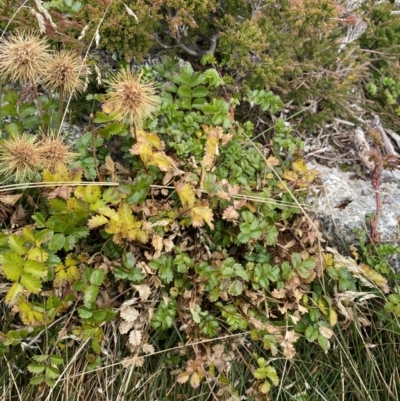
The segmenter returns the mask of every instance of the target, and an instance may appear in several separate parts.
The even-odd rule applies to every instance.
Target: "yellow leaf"
[[[299,159],[292,163],[292,168],[296,171],[301,173],[305,173],[309,170],[302,159]]]
[[[383,292],[388,293],[390,290],[388,283],[388,281],[380,274],[374,270],[374,269],[367,265],[361,265],[360,268],[363,273],[367,279],[377,286],[383,290]]]
[[[143,131],[139,131],[138,134],[138,142],[142,141],[147,143],[157,150],[161,150],[164,149],[164,144],[162,140],[154,133],[148,133]]]
[[[7,293],[7,294],[4,300],[6,304],[14,304],[17,300],[19,296],[22,292],[24,289],[24,287],[20,284],[17,282],[15,282],[11,287]]]
[[[175,183],[175,187],[183,207],[188,207],[190,208],[194,206],[195,202],[195,193],[193,188],[187,183],[177,182],[179,183]]]
[[[196,372],[194,372],[191,376],[190,383],[193,389],[194,388],[198,388],[200,384],[200,377],[198,373]]]
[[[219,153],[218,146],[222,133],[222,127],[217,127],[209,131],[205,146],[205,154],[202,161],[202,166],[206,169],[210,169],[214,165],[216,157]]]
[[[335,310],[334,309],[330,309],[329,314],[329,322],[331,326],[331,327],[335,326],[337,322],[338,316]]]
[[[150,160],[148,161],[148,165],[154,165],[158,167],[161,171],[165,171],[166,172],[172,169],[177,167],[175,162],[172,158],[168,156],[163,152],[154,152]]]
[[[101,189],[100,187],[96,185],[97,186],[93,186],[77,187],[75,190],[75,197],[78,199],[83,200],[89,203],[94,203],[101,198]]]
[[[270,392],[271,386],[269,382],[267,381],[266,381],[261,385],[260,385],[259,389],[261,393],[266,394],[268,394]]]
[[[98,214],[99,213],[102,215],[114,220],[119,220],[119,214],[113,209],[109,207],[105,206],[104,207],[100,207],[98,210]]]
[[[190,216],[192,220],[193,227],[200,227],[204,225],[205,221],[212,231],[214,228],[214,226],[212,222],[213,218],[213,214],[212,209],[206,206],[195,206],[197,207],[193,207],[190,211]]]
[[[108,219],[105,216],[97,215],[89,219],[88,223],[87,224],[89,228],[89,229],[93,229],[108,223]]]
[[[182,384],[187,382],[189,378],[190,374],[187,372],[182,372],[178,374],[177,381],[178,383]]]

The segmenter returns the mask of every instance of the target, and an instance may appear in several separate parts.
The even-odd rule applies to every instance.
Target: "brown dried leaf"
[[[194,372],[191,376],[190,383],[193,389],[194,388],[198,388],[200,384],[200,377],[198,373],[196,372]]]
[[[129,341],[132,346],[139,346],[141,345],[142,337],[142,332],[138,330],[132,330],[130,333],[129,337]]]
[[[129,322],[135,322],[139,315],[139,312],[133,307],[126,307],[121,310],[120,314],[123,319]]]
[[[147,354],[154,354],[155,352],[154,346],[150,344],[146,343],[142,346],[142,351]]]
[[[178,374],[177,381],[178,383],[182,384],[187,382],[189,378],[190,374],[187,372],[182,372]]]
[[[47,193],[47,198],[49,199],[53,199],[57,197],[67,200],[68,198],[69,200],[73,191],[74,191],[73,188],[65,186],[62,186],[57,188],[48,194]]]
[[[161,252],[163,247],[163,239],[160,235],[156,234],[153,234],[152,243],[152,244],[154,248],[157,252]]]
[[[274,289],[271,293],[272,296],[276,299],[282,299],[286,297],[286,289],[282,289],[280,290]]]
[[[13,206],[22,196],[22,194],[16,194],[12,195],[9,194],[5,195],[0,196],[0,202],[6,205]]]
[[[129,322],[125,320],[121,322],[119,326],[119,330],[121,334],[125,334],[129,332],[129,331],[133,326],[133,322]]]
[[[333,335],[334,333],[332,332],[334,331],[329,328],[322,326],[319,327],[319,331],[322,335],[322,336],[328,339],[330,339]]]
[[[229,221],[233,221],[236,222],[239,217],[239,213],[235,210],[233,206],[230,206],[226,208],[223,213],[222,218]]]
[[[124,368],[129,368],[137,366],[138,367],[142,367],[146,358],[140,356],[134,355],[136,356],[126,358],[122,360],[122,363],[121,363]]]
[[[133,286],[139,293],[139,294],[141,301],[147,301],[151,294],[151,289],[149,285],[145,284],[141,284],[139,285],[133,285]]]

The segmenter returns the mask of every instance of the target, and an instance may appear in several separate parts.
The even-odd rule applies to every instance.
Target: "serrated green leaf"
[[[40,213],[36,212],[32,217],[32,219],[36,222],[36,226],[39,228],[45,228],[46,226],[46,224],[44,216]]]
[[[90,283],[94,285],[99,286],[103,284],[105,278],[105,274],[104,270],[100,269],[97,269],[93,271],[90,277]]]
[[[133,269],[136,264],[136,259],[133,253],[129,252],[127,252],[123,254],[122,258],[124,265],[127,269]]]
[[[48,242],[52,237],[54,233],[52,230],[46,229],[35,233],[35,237],[37,241],[41,244]]]
[[[42,375],[40,375],[38,376],[33,377],[30,379],[30,383],[34,385],[38,385],[44,381],[44,376]]]
[[[50,355],[50,362],[55,365],[60,365],[64,363],[64,359],[60,356],[56,355]]]
[[[236,280],[229,286],[228,291],[228,292],[230,295],[234,295],[236,296],[240,295],[243,291],[243,285],[241,281],[237,280]]]
[[[24,286],[28,291],[35,294],[39,293],[42,287],[42,284],[39,278],[27,273],[22,273],[20,279],[20,284]]]
[[[8,244],[11,249],[16,253],[20,255],[24,255],[27,251],[27,248],[24,247],[25,241],[23,238],[16,235],[11,235],[8,239]]]
[[[48,355],[34,355],[33,358],[36,362],[44,362],[48,360]]]
[[[47,366],[45,370],[45,376],[51,379],[55,379],[58,378],[59,374],[59,372],[57,368],[52,366]]]
[[[88,319],[92,317],[93,313],[89,310],[85,308],[81,307],[78,308],[78,313],[81,318],[84,319]]]
[[[45,370],[46,366],[45,365],[33,364],[29,364],[27,368],[29,372],[36,374],[40,374],[41,373]]]
[[[23,238],[27,241],[32,242],[30,243],[34,243],[36,242],[33,231],[27,226],[26,225],[23,229],[22,234]]]
[[[15,281],[19,280],[20,276],[23,271],[23,266],[24,260],[21,256],[16,253],[12,252],[7,252],[0,256],[0,263],[3,270],[8,280]]]
[[[110,115],[103,112],[98,111],[96,114],[96,117],[94,118],[94,122],[100,124],[109,122],[113,120],[115,116],[114,115]]]
[[[209,92],[207,88],[204,86],[196,86],[192,91],[192,97],[196,98],[200,98],[205,97],[207,96]]]
[[[84,305],[88,308],[90,309],[95,301],[97,297],[99,291],[99,287],[95,285],[90,285],[85,289],[84,294]]]
[[[61,250],[64,246],[65,242],[65,238],[64,234],[60,233],[57,233],[56,235],[55,233],[49,242],[48,246],[50,250],[56,251]]]
[[[46,266],[42,263],[34,260],[26,260],[24,264],[24,272],[32,275],[36,277],[41,278],[47,276],[48,270]]]
[[[128,132],[126,125],[124,124],[114,122],[107,125],[107,126],[103,128],[99,131],[99,135],[100,135],[106,139],[109,140],[112,135],[118,135],[116,134],[122,135],[126,135]]]
[[[191,98],[192,96],[192,92],[190,87],[188,86],[182,86],[178,88],[178,93],[177,91],[178,96],[182,97],[183,98]]]

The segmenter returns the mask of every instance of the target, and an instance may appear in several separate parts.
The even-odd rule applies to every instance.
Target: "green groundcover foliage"
[[[287,399],[312,400],[321,388],[329,399],[376,399],[375,389],[390,376],[387,400],[400,389],[396,358],[392,354],[383,367],[374,364],[364,379],[363,361],[375,346],[380,347],[374,361],[383,362],[383,345],[392,342],[391,352],[398,354],[400,305],[398,276],[386,260],[400,249],[395,245],[369,242],[365,233],[359,233],[358,248],[349,243],[350,257],[327,246],[306,201],[319,174],[307,168],[299,132],[307,128],[310,132],[337,117],[353,119],[349,106],[360,92],[368,110],[384,111],[393,128],[397,123],[398,78],[395,60],[376,55],[398,49],[399,19],[391,2],[365,1],[357,14],[351,12],[340,2],[324,0],[268,1],[61,1],[3,2],[0,7],[5,34],[0,45],[1,103],[0,186],[0,273],[2,301],[0,352],[9,387],[2,392],[28,400],[36,392],[45,399],[57,399],[80,374],[89,390],[99,372],[109,372],[109,399],[122,399],[177,399],[188,396],[230,400]],[[363,14],[372,28],[345,44],[346,33]],[[134,392],[156,372],[161,381],[147,394]],[[72,123],[85,125],[79,138],[70,140]],[[319,378],[326,357],[332,384]],[[38,25],[37,33],[20,30],[25,24]],[[351,362],[347,370],[337,362],[342,357]],[[357,379],[344,383],[355,371]],[[381,168],[396,165],[392,159]]]

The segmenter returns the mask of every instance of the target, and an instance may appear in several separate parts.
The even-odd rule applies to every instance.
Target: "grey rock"
[[[355,230],[366,230],[369,234],[368,216],[372,216],[376,211],[376,203],[375,192],[369,180],[364,180],[357,177],[353,173],[343,172],[336,168],[330,168],[313,162],[308,164],[308,168],[315,168],[319,171],[322,183],[320,186],[314,188],[310,201],[314,209],[314,215],[321,220],[323,227],[323,234],[332,239],[348,246],[356,241]],[[377,227],[383,241],[397,241],[399,237],[400,199],[400,180],[394,175],[388,173],[383,176],[380,192],[382,208]]]

